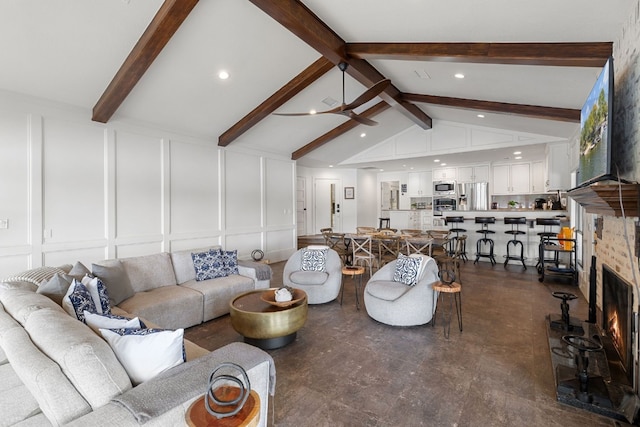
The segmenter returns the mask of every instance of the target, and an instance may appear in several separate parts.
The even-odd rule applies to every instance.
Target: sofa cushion
[[[92,274],[100,278],[107,288],[111,305],[118,305],[123,301],[131,297],[135,294],[129,278],[120,260],[106,260],[96,264],[92,264]]]
[[[0,365],[0,377],[3,381],[0,381],[0,414],[3,414],[0,418],[0,426],[5,426],[14,425],[36,414],[41,412],[37,401],[22,382],[11,366],[10,364]]]
[[[151,255],[120,259],[128,276],[132,287],[135,292],[142,292],[165,286],[175,286],[177,283],[170,256],[168,253],[164,252]]]
[[[112,398],[131,388],[131,383],[126,372],[107,343],[93,332],[89,327],[67,315],[58,311],[43,309],[31,314],[26,322],[25,327],[35,345],[60,366],[63,372],[79,392],[94,409],[106,404]]]
[[[202,322],[202,312],[203,298],[202,294],[194,290],[181,286],[165,286],[145,292],[138,292],[132,297],[121,303],[119,307],[128,313],[149,320],[162,328],[169,329],[184,328],[198,324]]]
[[[147,381],[164,371],[185,362],[183,339],[184,335],[184,329],[171,330],[153,329],[126,329],[101,329],[100,332],[109,344],[124,367],[134,385]]]
[[[327,272],[313,271],[295,271],[290,274],[289,278],[294,284],[305,285],[320,285],[324,284],[327,280],[329,276]]]
[[[63,298],[66,294],[68,289],[71,284],[73,277],[69,275],[56,273],[52,278],[47,281],[43,281],[38,288],[36,292],[48,297],[61,306]]]
[[[411,287],[407,286],[400,282],[379,280],[380,281],[370,281],[366,286],[366,292],[372,296],[382,300],[390,301],[394,301],[406,293]]]
[[[202,321],[207,321],[223,315],[229,313],[229,303],[237,294],[248,291],[254,290],[254,280],[248,277],[235,274],[230,276],[202,281],[191,280],[179,286],[192,289],[203,295],[203,316]]]
[[[11,328],[7,328],[0,332],[0,344],[4,348],[12,368],[37,402],[41,410],[54,425],[62,425],[91,411],[91,407],[62,372],[59,365],[46,356],[34,344],[25,330],[18,326]],[[60,314],[79,324],[62,311]],[[7,313],[0,311],[0,316]]]
[[[195,280],[196,276],[195,269],[192,257],[192,253],[221,249],[220,245],[211,247],[194,249],[192,250],[185,250],[173,252],[170,254],[177,284],[182,284],[191,280]]]
[[[18,287],[14,287],[10,284],[4,283],[0,285],[0,301],[7,313],[9,313],[13,319],[24,325],[32,313],[45,308],[57,311],[66,315],[63,309],[57,304],[46,296]]]
[[[83,322],[84,322],[84,311],[96,312],[96,306],[92,297],[89,291],[81,282],[74,278],[73,281],[67,292],[63,298],[63,302],[62,306],[69,315]]]

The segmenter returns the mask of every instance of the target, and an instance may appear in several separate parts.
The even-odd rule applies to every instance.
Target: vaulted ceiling
[[[307,166],[325,166],[338,163],[413,126],[427,131],[443,121],[552,136],[558,140],[571,137],[579,126],[579,110],[631,11],[632,2],[625,0],[602,1],[586,0],[519,2],[500,0],[450,2],[410,0],[306,0],[302,2],[293,0],[164,0],[65,0],[51,1],[24,0],[0,2],[0,45],[4,58],[0,73],[0,89],[27,94],[92,110],[92,119],[97,122],[122,121],[147,124],[184,134],[207,138],[221,146],[235,146],[286,155]],[[337,63],[348,62],[345,97],[348,103],[384,77],[392,80],[385,92],[355,111],[380,123],[372,128],[335,114],[294,117],[275,116],[273,112],[299,112],[328,110],[327,99],[342,102],[342,78]],[[229,80],[219,80],[216,76],[222,68],[230,73]],[[455,73],[464,73],[464,79],[453,78]]]

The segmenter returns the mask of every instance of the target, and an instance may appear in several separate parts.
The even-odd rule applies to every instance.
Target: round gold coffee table
[[[267,303],[261,297],[264,292],[275,292],[276,288],[270,288],[246,292],[235,297],[230,303],[230,315],[232,327],[243,336],[245,342],[263,349],[273,349],[282,347],[294,341],[298,330],[306,323],[308,309],[306,293],[298,289],[304,296],[301,300],[290,306],[281,307]]]

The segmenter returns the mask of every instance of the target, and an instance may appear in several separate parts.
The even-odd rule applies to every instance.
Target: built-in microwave
[[[434,195],[439,196],[447,195],[451,196],[455,196],[455,190],[456,186],[455,181],[435,181],[434,184]]]
[[[435,198],[433,204],[433,216],[442,216],[443,212],[451,211],[455,211],[457,206],[456,199],[452,198]]]

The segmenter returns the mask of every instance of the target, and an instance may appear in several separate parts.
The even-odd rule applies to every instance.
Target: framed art
[[[344,190],[344,198],[347,199],[354,199],[354,187],[345,187]]]

